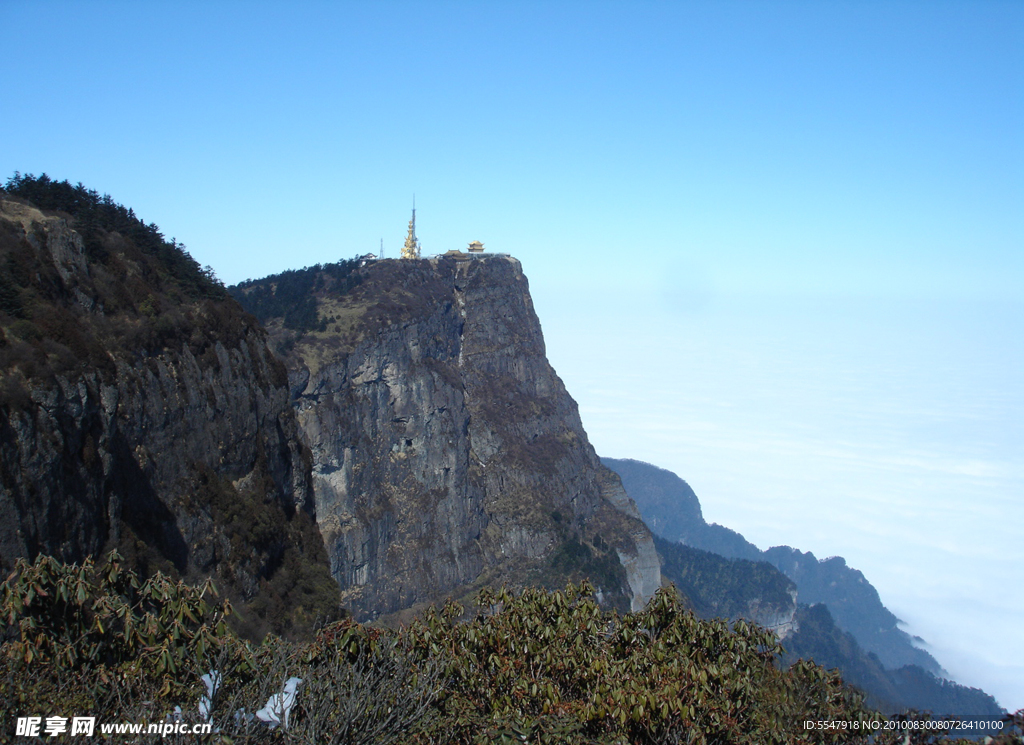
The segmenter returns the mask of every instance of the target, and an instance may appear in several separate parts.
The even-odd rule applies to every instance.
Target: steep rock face
[[[631,592],[631,610],[638,610],[656,593],[662,584],[661,561],[649,530],[642,520],[637,505],[627,494],[620,480],[614,472],[602,466],[598,476],[598,483],[603,497],[619,512],[634,519],[627,523],[626,527],[636,549],[635,553],[621,550],[617,551],[618,559],[624,567]]]
[[[789,594],[791,603],[782,608],[775,607],[766,603],[760,599],[751,602],[748,608],[748,614],[744,616],[749,618],[756,623],[771,630],[783,641],[799,629],[799,624],[796,618],[797,602],[797,591],[794,587]]]
[[[537,578],[556,564],[563,568],[607,567],[606,557],[618,558],[626,571],[605,572],[604,596],[620,595],[628,607],[643,605],[661,583],[652,538],[615,475],[602,467],[583,431],[576,405],[547,361],[541,332],[519,261],[501,256],[464,261],[449,259],[377,262],[365,268],[362,285],[341,297],[324,292],[319,315],[333,319],[326,332],[306,334],[295,345],[289,361],[301,431],[313,454],[313,482],[319,523],[345,603],[362,618],[393,612],[492,580]]]
[[[94,259],[68,217],[46,214],[28,204],[5,200],[0,203],[0,258],[5,270],[0,417],[0,566],[7,571],[16,558],[46,553],[72,562],[116,547],[143,568],[164,568],[189,578],[212,576],[237,600],[251,601],[284,563],[327,569],[315,527],[308,461],[299,444],[284,369],[267,348],[264,333],[216,286],[190,296],[166,276],[166,267],[120,233],[93,230]]]

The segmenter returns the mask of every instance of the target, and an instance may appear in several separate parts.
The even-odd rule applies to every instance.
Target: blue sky
[[[922,589],[931,531],[916,528],[941,494],[943,515],[1021,509],[1024,466],[1020,342],[1024,328],[1024,4],[1017,2],[811,2],[91,3],[5,0],[0,6],[5,38],[0,174],[45,172],[108,193],[177,239],[228,282],[378,249],[397,257],[414,192],[424,252],[439,253],[477,239],[520,258],[529,277],[552,360],[581,404],[585,425],[602,455],[638,458],[671,468],[695,485],[708,514],[763,544],[789,542],[822,555],[842,553],[880,588],[884,600],[935,645],[940,661],[1008,706],[1024,706],[1024,652],[1015,653],[1024,607],[986,602],[998,589],[984,579],[1024,570],[1019,522],[973,523],[972,543],[999,540],[1006,552],[937,564],[961,575],[965,595]],[[880,494],[907,504],[901,550],[872,523]],[[949,462],[975,464],[957,476],[940,477]],[[789,504],[774,521],[759,505]],[[842,492],[843,510],[821,496]]]
[[[229,282],[309,261],[331,260],[379,244],[397,252],[412,194],[418,194],[424,248],[441,251],[477,238],[521,257],[538,282],[613,283],[622,275],[617,258],[640,251],[649,260],[629,271],[633,282],[648,282],[681,256],[723,290],[1013,294],[1019,289],[1022,186],[1022,11],[1019,3],[552,3],[438,3],[426,8],[413,3],[8,3],[0,16],[12,33],[5,98],[24,115],[4,122],[7,168],[51,172],[108,192],[165,227]]]

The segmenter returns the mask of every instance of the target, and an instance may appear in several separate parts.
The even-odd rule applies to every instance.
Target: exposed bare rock
[[[309,332],[297,341],[288,360],[301,432],[313,455],[313,482],[319,523],[345,603],[360,617],[374,617],[465,592],[484,581],[564,581],[565,577],[588,574],[625,608],[642,606],[660,585],[659,565],[650,534],[614,474],[602,467],[582,428],[577,407],[546,359],[542,334],[519,262],[507,256],[462,260],[380,261],[365,268],[362,284],[343,295],[324,289],[319,298],[319,316],[337,319],[325,332]],[[586,569],[604,565],[604,574]]]

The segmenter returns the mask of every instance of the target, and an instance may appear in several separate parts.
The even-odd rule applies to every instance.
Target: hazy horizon
[[[787,543],[820,556],[842,554],[880,590],[883,599],[959,681],[982,687],[1010,709],[1024,707],[1019,584],[1024,562],[1020,509],[1024,498],[1024,379],[1021,362],[1024,265],[1024,3],[948,1],[589,3],[443,2],[425,7],[410,3],[76,3],[10,0],[0,5],[0,23],[9,30],[4,85],[9,115],[0,119],[0,175],[43,172],[108,194],[182,243],[227,283],[383,249],[397,258],[415,193],[424,254],[440,253],[475,240],[523,261],[555,367],[580,405],[584,424],[600,455],[637,458],[674,471],[694,486],[708,519],[738,530],[756,544]]]

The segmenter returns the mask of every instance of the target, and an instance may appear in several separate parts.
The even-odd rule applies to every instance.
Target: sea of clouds
[[[1024,706],[1024,648],[1019,643],[1024,594],[1019,592],[1020,569],[1024,566],[1024,524],[1020,519],[1024,488],[1024,353],[1014,341],[1024,337],[1024,312],[994,303],[835,299],[721,298],[694,307],[637,296],[607,303],[541,296],[538,305],[552,362],[579,405],[584,425],[599,455],[642,460],[670,470],[687,480],[698,494],[706,520],[732,527],[761,548],[787,543],[822,558],[840,554],[874,584],[884,602],[927,647],[955,681],[985,689],[1010,711]]]

